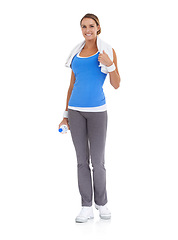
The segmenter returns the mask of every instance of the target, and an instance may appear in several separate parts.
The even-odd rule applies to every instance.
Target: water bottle
[[[68,129],[67,125],[62,125],[59,129],[58,131],[63,134],[63,133],[67,133]]]

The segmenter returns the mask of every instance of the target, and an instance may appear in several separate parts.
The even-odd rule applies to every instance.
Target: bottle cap
[[[57,131],[62,132],[62,128],[61,128]]]

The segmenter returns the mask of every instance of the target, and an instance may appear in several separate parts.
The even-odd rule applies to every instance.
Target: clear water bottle
[[[67,133],[68,129],[67,125],[61,125],[61,126],[58,131],[63,134],[66,133]]]

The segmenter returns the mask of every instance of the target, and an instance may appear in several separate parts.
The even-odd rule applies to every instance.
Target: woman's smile
[[[84,35],[89,36],[93,35],[91,33],[89,34],[89,33]]]

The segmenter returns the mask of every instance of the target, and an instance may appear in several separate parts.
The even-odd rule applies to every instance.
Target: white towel
[[[98,35],[97,38],[97,47],[99,52],[102,53],[103,53],[103,49],[106,52],[111,60],[112,62],[113,60],[113,51],[111,46],[102,40],[101,39]],[[83,41],[74,47],[67,59],[66,63],[65,64],[66,67],[71,67],[71,63],[73,58],[77,53],[81,51],[85,44],[85,40]],[[108,73],[107,66],[101,63],[100,62],[99,67],[101,67],[101,72],[108,74],[106,73]]]

